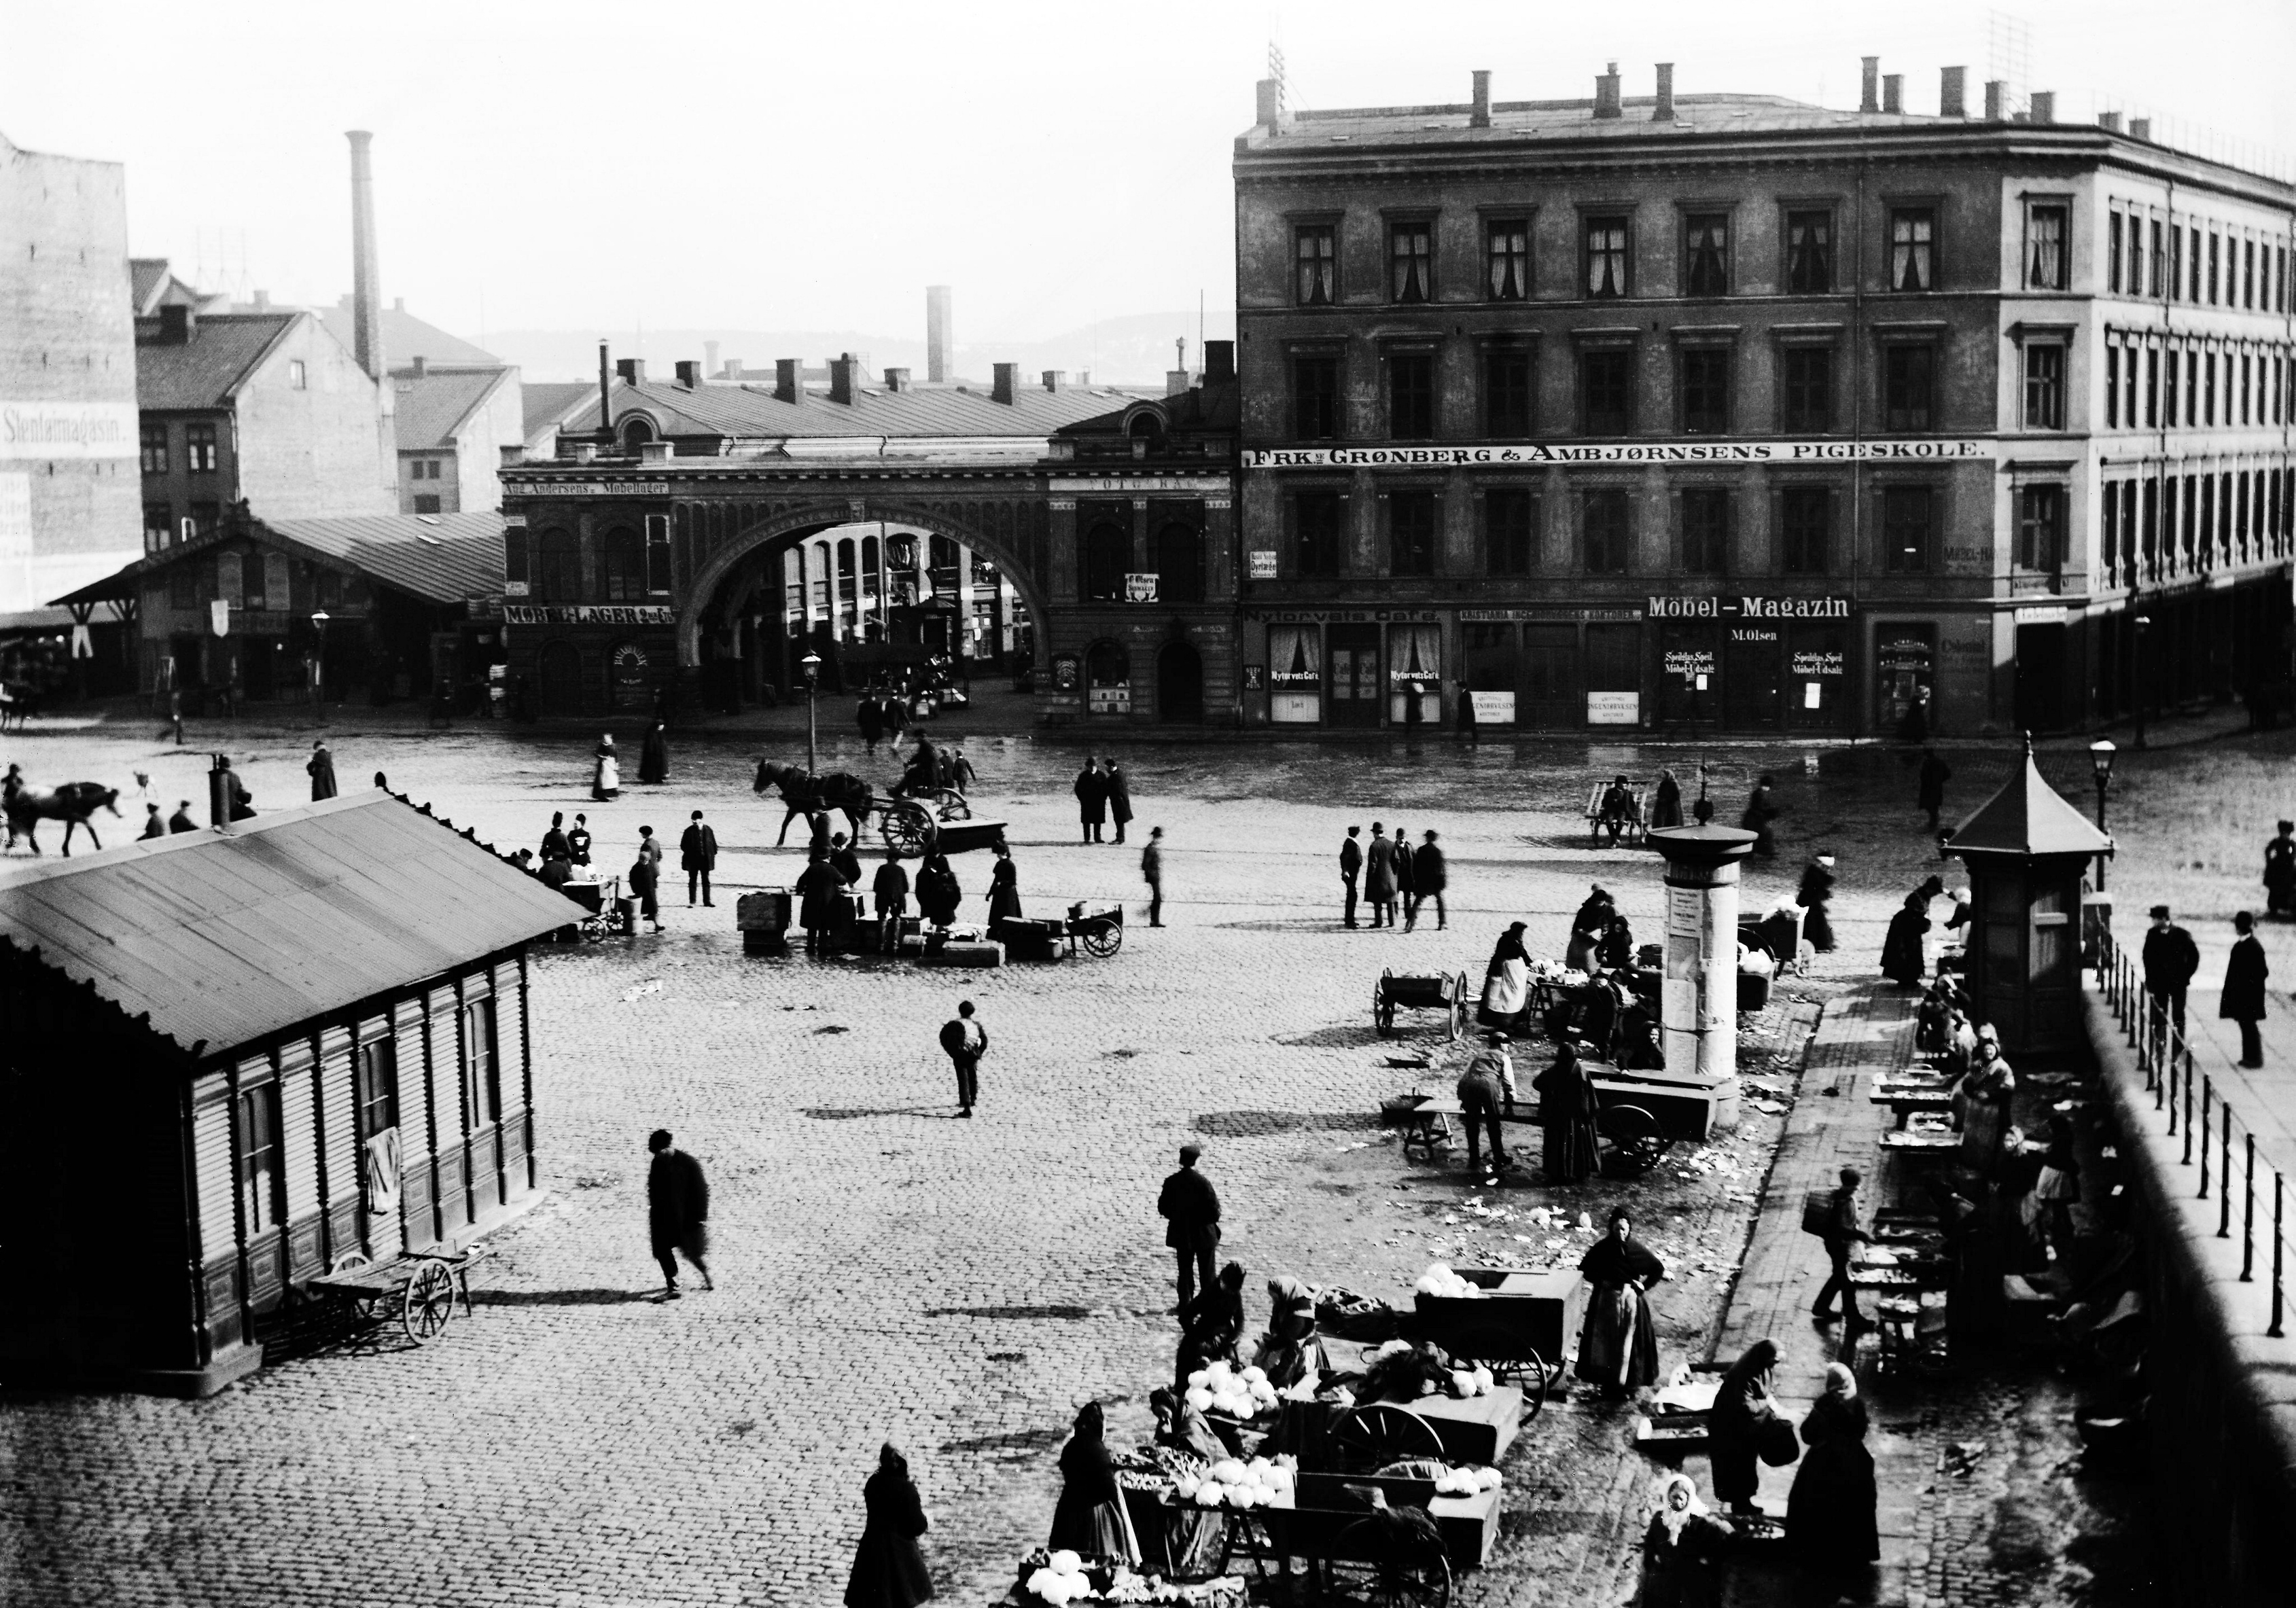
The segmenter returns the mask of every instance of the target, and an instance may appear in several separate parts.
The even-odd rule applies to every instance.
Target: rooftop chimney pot
[[[992,400],[1001,404],[1011,405],[1015,404],[1018,383],[1019,365],[1013,362],[999,362],[993,365],[993,376]]]
[[[1616,62],[1610,62],[1606,73],[1598,76],[1593,116],[1598,119],[1615,119],[1621,116],[1620,83]]]
[[[2005,80],[1987,80],[1984,86],[1984,120],[1990,122],[2006,121],[2006,85]]]
[[[1898,114],[1903,112],[1903,74],[1885,75],[1882,80],[1883,98],[1882,109],[1885,112]]]
[[[907,367],[891,367],[883,371],[885,389],[895,393],[907,392],[913,390],[912,371]]]
[[[1939,117],[1958,119],[1966,117],[1965,98],[1966,68],[1960,66],[1952,66],[1941,69]]]
[[[677,385],[689,390],[700,390],[702,382],[702,365],[699,363],[688,360],[679,360],[674,365]]]
[[[616,361],[616,373],[625,383],[634,386],[644,384],[646,379],[645,362],[641,358],[625,358]]]
[[[1491,126],[1490,105],[1490,71],[1487,70],[1474,70],[1472,74],[1472,86],[1470,127],[1488,127]]]
[[[268,311],[270,308],[270,298],[266,289],[256,289],[253,293],[253,306],[257,311]]]
[[[1046,391],[1056,393],[1067,389],[1068,376],[1065,371],[1047,370],[1040,372],[1043,387]]]
[[[1283,123],[1282,86],[1279,80],[1269,78],[1258,81],[1256,85],[1256,124],[1273,132],[1278,130]]]
[[[416,355],[412,359],[412,368],[415,378],[423,378],[427,373],[427,356]]]
[[[738,357],[726,358],[720,373],[720,377],[737,380],[741,378],[746,371],[745,360]]]
[[[862,377],[857,359],[849,352],[831,360],[831,401],[840,405],[852,406],[857,399],[857,386]]]
[[[2135,139],[2150,142],[2152,136],[2151,118],[2131,118],[2128,123],[2128,134]]]
[[[803,381],[803,360],[800,358],[775,359],[775,395],[777,400],[802,406],[806,395]]]
[[[1656,63],[1656,103],[1652,115],[1652,121],[1666,122],[1675,120],[1673,62]]]
[[[162,305],[159,310],[159,343],[165,345],[184,345],[189,342],[197,317],[195,309],[188,304],[172,303]]]
[[[2030,96],[2030,121],[2036,125],[2046,125],[2054,123],[2054,92],[2037,92]]]
[[[1862,58],[1862,85],[1860,111],[1868,113],[1879,111],[1878,94],[1879,56],[1866,56]]]
[[[2098,122],[2100,127],[2107,131],[2119,134],[2122,127],[2122,114],[2116,111],[2098,113]]]

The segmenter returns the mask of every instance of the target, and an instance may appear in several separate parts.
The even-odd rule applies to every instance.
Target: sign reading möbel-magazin
[[[1874,461],[1924,463],[1989,460],[1997,456],[1997,443],[1989,439],[1909,439],[1873,440],[1835,439],[1726,442],[1527,443],[1504,446],[1442,447],[1437,446],[1257,449],[1242,454],[1246,469],[1423,468],[1457,466],[1612,464],[1807,464]]]
[[[1707,619],[1793,620],[1805,619],[1848,619],[1851,613],[1849,599],[1841,596],[1759,596],[1742,595],[1649,595],[1647,602],[1650,619]]]

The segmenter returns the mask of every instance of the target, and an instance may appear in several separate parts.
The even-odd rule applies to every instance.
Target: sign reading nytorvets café
[[[1890,440],[1831,439],[1733,442],[1648,442],[1459,447],[1381,447],[1247,450],[1242,455],[1244,468],[1387,468],[1413,469],[1450,466],[1658,464],[1808,464],[1866,461],[1938,461],[1987,460],[1996,456],[1996,442],[1981,439],[1915,439]]]

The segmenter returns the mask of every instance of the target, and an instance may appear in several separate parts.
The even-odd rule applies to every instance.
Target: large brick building
[[[0,137],[0,615],[25,611],[133,558],[137,551],[136,398],[123,168],[119,164],[24,151]]]
[[[1932,726],[1957,733],[2079,725],[2124,713],[2139,686],[2161,700],[2222,697],[2285,669],[2292,530],[2291,187],[2155,144],[2145,127],[2056,126],[2046,95],[2012,120],[1990,86],[1984,117],[1965,116],[1961,70],[1945,70],[1937,116],[1912,114],[1869,60],[1862,110],[1842,112],[1763,95],[1674,95],[1667,66],[1652,97],[1623,98],[1615,67],[1586,101],[1494,103],[1483,72],[1467,104],[1289,112],[1272,82],[1234,152],[1245,567],[1241,636],[1246,720],[1357,726],[1456,720],[1463,691],[1487,724],[1853,734],[1898,728],[1916,701]]]

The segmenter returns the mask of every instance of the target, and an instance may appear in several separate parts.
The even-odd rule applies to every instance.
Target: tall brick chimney
[[[2130,137],[2149,143],[2152,139],[2152,119],[2148,118],[2131,118],[2128,122],[2128,128]]]
[[[1961,65],[1941,68],[1939,114],[1941,118],[1966,118],[1965,97],[1966,69]]]
[[[992,401],[1010,405],[1014,403],[1019,387],[1019,365],[1011,361],[993,364]]]
[[[1885,112],[1896,114],[1903,112],[1903,74],[1891,74],[1883,76],[1882,84],[1883,94],[1882,109]]]
[[[1862,57],[1862,82],[1860,111],[1874,112],[1880,111],[1878,96],[1879,71],[1879,58],[1875,56]]]
[[[1673,62],[1656,63],[1656,103],[1652,115],[1652,121],[1675,121]]]
[[[346,133],[350,146],[354,261],[354,343],[356,361],[371,377],[380,381],[384,378],[385,358],[380,320],[379,261],[374,219],[370,148],[373,135],[369,131],[355,130]]]
[[[1472,74],[1472,101],[1470,120],[1470,127],[1488,127],[1491,126],[1490,105],[1490,72],[1487,70],[1474,70]]]
[[[849,352],[830,361],[831,380],[830,398],[832,402],[847,406],[852,406],[857,400],[857,387],[865,381],[865,371],[861,366],[861,361]]]
[[[1984,119],[1991,123],[2006,120],[2006,84],[2005,80],[1987,80],[1984,86]]]
[[[2030,121],[2036,125],[2054,124],[2054,92],[2035,91],[2030,96]]]
[[[946,285],[927,286],[927,374],[930,382],[945,383],[954,379],[953,362],[954,338],[952,287]]]
[[[803,360],[800,358],[775,359],[775,398],[784,402],[801,405],[807,397],[803,379]]]
[[[1597,119],[1616,119],[1621,116],[1620,81],[1617,62],[1609,62],[1606,73],[1597,76],[1595,98],[1593,115]]]

